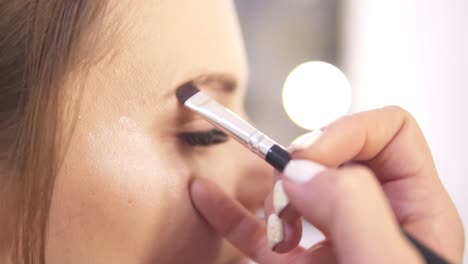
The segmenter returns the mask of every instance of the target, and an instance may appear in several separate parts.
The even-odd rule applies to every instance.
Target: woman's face
[[[246,62],[233,4],[229,1],[209,0],[202,1],[180,0],[148,0],[127,2],[128,7],[121,9],[118,18],[118,33],[108,45],[113,56],[90,70],[81,99],[76,126],[63,165],[57,178],[52,205],[46,253],[47,263],[235,263],[239,258],[238,253],[216,235],[192,207],[188,191],[189,180],[193,177],[205,177],[213,180],[252,211],[260,207],[272,184],[271,169],[237,142],[229,140],[225,143],[207,146],[193,146],[181,139],[180,133],[211,130],[212,126],[179,105],[175,96],[175,89],[186,82],[195,80],[202,89],[239,114],[243,115],[242,103],[246,78]],[[116,0],[109,5],[117,4]]]

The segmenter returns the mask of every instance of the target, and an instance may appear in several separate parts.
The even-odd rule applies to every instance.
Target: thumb
[[[340,263],[422,263],[419,256],[402,234],[383,192],[374,175],[368,168],[360,165],[353,165],[334,170],[327,170],[323,166],[307,160],[292,160],[283,171],[287,179],[284,183],[284,188],[290,202],[305,218],[322,231],[331,243]]]

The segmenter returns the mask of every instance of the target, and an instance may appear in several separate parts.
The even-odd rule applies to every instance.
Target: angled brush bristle
[[[199,89],[194,86],[193,84],[189,83],[183,85],[176,90],[176,95],[180,103],[181,102],[183,104],[191,97],[200,91],[199,90]]]

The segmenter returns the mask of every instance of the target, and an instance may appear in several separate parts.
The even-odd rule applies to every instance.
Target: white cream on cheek
[[[134,249],[135,254],[148,254],[161,257],[167,255],[168,251],[180,251],[182,247],[190,248],[191,241],[202,239],[210,242],[208,247],[215,252],[219,244],[212,236],[211,231],[195,212],[190,202],[187,185],[191,172],[171,143],[164,143],[150,127],[156,127],[128,116],[115,117],[113,122],[105,121],[91,125],[78,122],[63,172],[58,179],[52,219],[54,227],[50,230],[54,240],[54,248],[61,249],[66,246],[75,249],[79,246],[83,253],[99,247],[100,252],[117,252]],[[173,239],[175,235],[179,238],[178,242]],[[170,243],[159,244],[162,240]]]
[[[103,174],[108,185],[112,185],[113,191],[118,191],[125,195],[131,196],[148,205],[153,206],[157,203],[153,200],[149,200],[144,197],[154,197],[154,191],[163,188],[162,192],[170,198],[179,194],[183,178],[189,174],[188,169],[180,165],[177,157],[161,144],[155,136],[155,132],[150,131],[129,116],[121,116],[108,126],[102,126],[95,130],[87,134],[87,143],[90,151],[88,151],[89,158],[97,173]]]

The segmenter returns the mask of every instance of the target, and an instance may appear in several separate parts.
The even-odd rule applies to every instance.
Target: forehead
[[[157,1],[153,0],[143,0],[141,1],[130,1],[124,4],[120,3],[122,22],[122,32],[119,37],[118,56],[124,71],[132,71],[140,84],[150,83],[164,93],[168,93],[167,89],[175,89],[178,85],[198,76],[212,73],[232,75],[241,88],[246,80],[246,60],[234,5],[231,1],[207,0],[200,1],[186,0]]]

